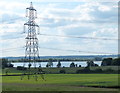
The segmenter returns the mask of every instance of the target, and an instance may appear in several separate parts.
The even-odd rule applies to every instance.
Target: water
[[[70,64],[74,61],[61,61],[61,67],[64,67],[62,66],[66,67],[70,67]],[[82,67],[86,67],[87,65],[86,61],[78,61],[73,63],[77,64],[77,66],[81,65]],[[40,62],[36,62],[36,67],[39,67],[41,63],[41,67],[46,67],[46,66],[48,62],[44,62],[38,63]],[[22,66],[23,66],[24,63],[22,62],[18,62],[20,63],[11,63],[15,66],[13,67]],[[94,61],[94,63],[99,65],[100,66],[101,65],[101,61]],[[53,67],[56,67],[58,63],[59,62],[53,62]],[[25,67],[28,67],[29,62],[26,62],[25,65]],[[30,67],[34,67],[34,63],[30,63],[33,65]]]

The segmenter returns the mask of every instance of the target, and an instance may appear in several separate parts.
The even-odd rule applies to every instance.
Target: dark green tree
[[[75,63],[73,61],[70,65],[70,67],[75,67]]]
[[[29,65],[28,63],[29,70],[32,65],[29,63]]]
[[[113,59],[111,58],[104,58],[102,61],[101,66],[111,66],[112,64]]]
[[[2,64],[2,68],[4,68],[8,67],[8,62],[9,64],[8,59],[3,58],[0,60]]]
[[[94,66],[95,66],[94,62],[92,61],[87,61],[87,67]]]
[[[49,67],[53,67],[53,59],[49,59],[48,64],[47,62],[48,66]]]
[[[59,69],[61,66],[60,60],[59,59],[57,66]]]
[[[120,66],[120,57],[118,58],[113,59],[112,64],[114,66]]]

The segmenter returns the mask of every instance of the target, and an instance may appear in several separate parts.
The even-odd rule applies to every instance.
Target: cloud
[[[96,31],[91,32],[93,33],[88,33],[88,36],[86,33],[86,36],[97,37],[106,37],[111,38],[109,37],[114,38],[118,38],[116,37],[118,34],[118,29],[116,28],[106,28],[108,27],[104,28],[106,27],[102,28]]]
[[[82,36],[97,37],[101,37],[116,38],[117,32],[117,8],[115,7],[117,3],[111,3],[91,2],[76,2],[68,3],[63,2],[59,3],[53,3],[49,2],[45,3],[34,1],[36,2],[32,5],[37,9],[38,13],[38,19],[36,19],[36,23],[41,26],[40,27],[40,32],[41,34],[45,34],[56,35],[56,34],[61,35],[65,35],[65,36],[69,35]],[[23,29],[23,24],[28,20],[24,18],[17,19],[15,18],[23,17],[25,14],[25,8],[29,6],[29,2],[28,4],[26,0],[24,3],[20,1],[16,1],[15,3],[11,2],[9,5],[6,0],[6,2],[1,3],[4,4],[0,7],[7,5],[5,7],[5,11],[4,11],[0,8],[0,13],[2,16],[3,20],[7,20],[16,19],[11,21],[5,22],[0,27],[2,30],[0,33],[2,33],[1,36],[3,40],[2,45],[7,48],[23,46],[25,45],[25,35],[21,35],[20,33],[22,33]],[[95,51],[115,52],[117,51],[116,47],[118,42],[114,41],[104,41],[100,40],[80,39],[63,37],[59,37],[47,36],[39,35],[38,38],[40,47],[58,48],[59,49],[79,50],[90,51],[88,50]],[[47,49],[40,49],[40,55],[61,55],[82,54],[86,54],[84,53],[66,51],[59,51]],[[6,51],[5,56],[16,55],[25,55],[23,54],[25,53],[20,51],[24,51],[24,47],[23,50],[18,50],[13,53],[9,53],[9,55]],[[16,38],[16,37],[20,37],[21,38]],[[10,9],[7,7],[11,7]]]
[[[108,6],[102,5],[98,7],[98,10],[103,12],[110,11],[112,9]]]

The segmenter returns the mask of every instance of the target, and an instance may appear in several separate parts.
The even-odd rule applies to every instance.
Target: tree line
[[[101,63],[101,66],[120,66],[120,57],[118,58],[104,58]],[[2,68],[9,67],[13,67],[13,63],[12,65],[10,61],[7,60],[9,59],[2,58],[1,60],[0,58],[0,62],[2,62]],[[89,60],[87,62],[87,67],[94,66],[99,66],[93,62],[95,61]],[[54,59],[49,59],[47,64],[46,67],[52,67],[53,65],[52,61],[53,63],[54,61]],[[81,65],[78,65],[73,62],[70,64],[70,67],[81,67]],[[55,60],[58,61],[58,64],[55,66],[59,68],[61,67],[61,60]],[[27,62],[28,62],[28,61],[27,60]]]
[[[111,58],[104,58],[102,61],[101,66],[120,66],[120,57],[118,58],[113,58],[115,59]]]

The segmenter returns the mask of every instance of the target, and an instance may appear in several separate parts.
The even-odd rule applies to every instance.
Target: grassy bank
[[[42,80],[40,74],[38,77],[38,81],[35,81],[35,80],[34,76],[31,76],[29,81],[27,78],[27,76],[24,76],[22,81],[20,78],[22,77],[18,76],[4,76],[3,79],[3,91],[117,91],[117,89],[101,88],[94,88],[89,86],[102,86],[107,87],[114,86],[118,86],[118,75],[116,74],[44,74],[45,80],[47,81]],[[88,86],[90,87],[87,87]]]

